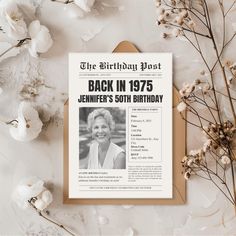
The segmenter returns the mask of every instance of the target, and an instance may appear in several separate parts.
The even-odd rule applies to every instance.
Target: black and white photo
[[[81,169],[125,169],[126,165],[125,140],[125,109],[119,108],[98,108],[84,107],[79,110],[80,129],[79,127],[79,146],[80,154],[79,152],[80,166]]]

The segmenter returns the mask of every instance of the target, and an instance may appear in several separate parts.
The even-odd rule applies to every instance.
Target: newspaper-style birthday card
[[[130,199],[147,199],[172,198],[172,55],[168,53],[144,53],[140,54],[130,53],[71,53],[69,57],[69,177],[69,198],[86,199]]]

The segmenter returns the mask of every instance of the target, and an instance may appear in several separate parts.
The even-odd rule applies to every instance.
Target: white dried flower
[[[164,12],[164,17],[167,18],[170,16],[170,13],[167,11]]]
[[[11,126],[9,131],[10,131],[11,136],[16,140],[25,142],[26,141],[30,141],[34,139],[38,136],[42,129],[43,124],[39,118],[38,112],[32,107],[30,103],[26,102],[21,102],[19,106],[18,113],[17,123],[15,126]]]
[[[158,9],[161,5],[161,1],[156,1],[156,6]]]
[[[169,34],[168,34],[164,32],[163,34],[162,32],[162,38],[166,39],[167,38],[169,37]]]
[[[22,15],[19,11],[19,10],[15,1],[11,0],[6,0],[8,1],[1,1],[0,4],[0,18],[1,26],[3,30],[10,39],[16,40],[20,40],[26,38],[27,34],[27,27]]]
[[[195,25],[194,20],[193,22],[192,20],[188,22],[189,27],[192,29],[194,29]]]
[[[53,200],[53,198],[51,192],[49,190],[45,189],[41,194],[37,196],[37,200],[33,203],[36,208],[41,211],[42,211],[48,207],[51,203]]]
[[[236,70],[236,63],[232,63],[234,64],[230,65],[230,69],[232,70]]]
[[[183,10],[180,12],[180,16],[184,18],[186,18],[188,15],[188,11],[187,10]]]
[[[190,167],[194,162],[194,160],[193,159],[189,159],[187,163],[187,167],[188,165]]]
[[[196,79],[196,81],[195,79],[193,84],[195,85],[199,85],[201,82],[201,80],[200,79]]]
[[[227,156],[225,155],[221,157],[221,160],[222,164],[226,165],[229,164],[230,164],[230,158]]]
[[[178,37],[181,33],[181,30],[176,28],[173,28],[172,33],[172,34],[174,37]]]
[[[203,152],[205,152],[210,149],[210,148],[212,144],[212,140],[208,139],[203,145]]]
[[[184,163],[188,160],[188,156],[184,156],[181,162]]]
[[[191,91],[192,93],[195,88],[194,82],[193,84],[191,84],[188,86],[186,86],[186,90],[185,90],[188,95],[189,93],[190,95]]]
[[[225,152],[222,148],[219,150],[219,153],[222,157],[225,153]]]
[[[190,171],[186,171],[184,175],[184,177],[187,181],[189,179],[191,175]]]
[[[183,97],[187,97],[193,92],[195,88],[195,84],[194,83],[192,84],[184,83],[183,87],[179,92],[180,96]]]
[[[161,7],[160,7],[156,9],[156,12],[158,16],[160,15],[164,15],[165,11],[165,9]]]
[[[181,24],[182,26],[184,22],[184,18],[181,16],[176,16],[176,18],[174,20],[175,23],[181,26]]]
[[[49,32],[48,28],[43,25],[42,26],[38,20],[34,20],[29,26],[29,34],[31,38],[31,40],[29,44],[29,48],[28,48],[30,53],[33,57],[37,57],[38,55],[38,53],[43,53],[47,52],[52,45],[53,43],[53,41]]]
[[[196,149],[194,150],[190,150],[189,155],[194,156],[202,156],[202,150],[200,149]]]
[[[48,205],[52,202],[53,198],[51,192],[49,190],[45,190],[45,192],[44,190],[41,197],[44,202]]]
[[[47,204],[41,199],[37,199],[34,204],[34,205],[38,210],[43,211],[47,206]]]
[[[38,178],[36,177],[28,177],[30,178],[26,178],[21,181],[20,182],[13,193],[12,199],[20,208],[24,209],[30,206],[28,201],[33,198],[36,197],[43,191],[44,187],[44,182]]]
[[[44,187],[44,182],[37,177],[30,177],[23,179],[18,185],[14,191],[12,197],[13,201],[21,208],[24,209],[28,208],[31,204],[39,210],[42,211],[49,206],[49,205],[53,200],[53,198],[51,192]]]
[[[181,112],[185,111],[187,106],[185,102],[180,102],[177,107],[177,109],[180,113]]]
[[[84,11],[86,12],[90,12],[92,7],[93,7],[93,6],[95,2],[95,0],[74,0],[74,3]]]
[[[158,25],[166,23],[165,22],[165,18],[164,14],[160,14],[162,15],[159,15],[157,19],[157,23]]]
[[[207,84],[204,84],[202,89],[204,93],[208,93],[211,89],[211,87],[209,83],[205,83]]]

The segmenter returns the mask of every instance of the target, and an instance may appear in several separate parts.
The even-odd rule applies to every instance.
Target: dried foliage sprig
[[[20,48],[20,47],[25,45],[26,43],[27,45],[27,41],[31,40],[31,38],[24,38],[26,39],[18,40],[20,41],[16,44],[10,47],[1,53],[0,56],[1,57],[8,53],[10,51],[15,48]]]
[[[26,209],[30,207],[38,213],[38,215],[51,223],[59,227],[69,234],[73,236],[75,236],[75,234],[73,233],[67,228],[63,225],[55,221],[50,217],[49,216],[50,212],[47,209],[49,206],[53,201],[53,197],[51,193],[47,188],[45,185],[44,181],[43,181],[37,177],[33,176],[22,179],[16,187],[12,195],[12,199],[15,203],[16,205],[22,209]]]
[[[156,6],[158,11],[157,26],[164,26],[167,31],[163,34],[163,38],[171,38],[180,37],[188,41],[197,52],[205,65],[205,69],[201,72],[200,79],[196,78],[194,82],[184,84],[183,88],[179,90],[181,101],[177,107],[182,117],[189,124],[200,129],[204,137],[204,143],[199,149],[190,151],[182,160],[184,171],[184,176],[187,180],[193,175],[195,175],[212,182],[236,208],[236,175],[234,167],[236,160],[235,146],[236,122],[235,99],[232,95],[233,91],[231,87],[232,83],[236,80],[236,63],[225,59],[224,54],[231,44],[236,35],[236,32],[231,33],[227,32],[228,26],[228,17],[231,12],[236,6],[236,0],[229,1],[219,0],[214,1],[204,0],[156,0]],[[219,102],[222,97],[227,98],[232,116],[225,120],[224,105]],[[216,18],[220,17],[222,23],[215,28],[214,22],[216,17],[210,10],[212,6],[219,13]],[[218,82],[223,81],[224,87],[224,92],[218,87]],[[202,45],[206,43],[210,44],[210,48],[206,50]],[[188,114],[187,120],[183,114],[185,110]],[[211,53],[211,59],[214,58],[212,63],[207,55]],[[221,29],[221,35],[215,33]],[[221,76],[216,72],[221,71]]]
[[[65,227],[63,224],[59,223],[48,217],[49,213],[49,210],[48,212],[47,210],[45,215],[44,211],[39,210],[36,206],[35,208],[34,202],[37,201],[37,198],[32,198],[28,201],[32,209],[33,209],[37,212],[39,216],[43,218],[47,221],[48,221],[53,224],[59,227],[69,234],[73,236],[75,236],[75,234]]]

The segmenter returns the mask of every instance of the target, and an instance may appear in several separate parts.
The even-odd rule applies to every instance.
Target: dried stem
[[[62,224],[58,223],[55,221],[51,219],[45,215],[44,216],[43,212],[37,209],[32,202],[33,199],[32,199],[28,201],[30,205],[39,215],[41,217],[55,225],[59,227],[68,233],[73,236],[77,236],[69,230],[64,226]]]
[[[66,1],[60,0],[51,0],[52,2],[56,2],[64,4],[69,4],[74,2],[74,0],[64,0]]]
[[[26,43],[27,43],[28,40],[31,40],[31,38],[27,38],[20,40],[17,44],[12,46],[6,50],[2,53],[1,52],[0,57],[4,56],[6,54],[13,49],[16,48],[20,47]]]
[[[226,23],[226,18],[228,14],[236,5],[236,0],[232,2],[228,9],[226,9],[223,0],[217,0],[211,3],[218,7],[221,13],[222,24],[218,24],[217,27],[221,27],[222,34],[220,36],[216,34],[213,15],[210,11],[210,1],[206,0],[201,0],[199,4],[193,0],[188,1],[182,0],[178,1],[170,0],[161,0],[168,13],[162,11],[163,16],[159,18],[161,24],[167,26],[167,29],[172,28],[178,29],[177,31],[173,31],[172,35],[176,37],[176,32],[183,36],[193,47],[197,51],[209,73],[210,87],[203,91],[204,87],[200,89],[201,93],[199,95],[196,85],[205,83],[198,79],[193,83],[185,85],[180,91],[181,98],[183,103],[178,108],[182,118],[189,124],[202,130],[207,138],[202,148],[191,152],[184,159],[185,177],[188,179],[191,173],[212,182],[236,208],[236,185],[234,163],[236,159],[232,145],[236,135],[236,113],[233,101],[236,101],[236,98],[232,97],[231,93],[233,89],[229,87],[227,76],[231,76],[236,80],[235,69],[230,67],[226,72],[227,67],[224,66],[223,60],[224,52],[236,36],[236,32],[228,38]],[[220,106],[218,98],[222,96],[227,97],[234,120],[234,123],[228,120],[224,120],[221,112],[224,105]],[[223,80],[226,93],[217,89],[216,74],[218,67],[221,73],[220,79]],[[202,45],[204,42],[202,36],[213,46],[213,50],[207,51],[203,50]],[[181,112],[184,108],[196,118],[192,121],[189,117],[185,118]],[[232,186],[226,176],[227,166],[231,168]],[[200,113],[194,105],[199,106],[205,106],[207,113]],[[202,31],[197,28],[192,18],[202,27]],[[207,167],[211,160],[213,160],[214,168]],[[208,57],[209,53],[213,53],[211,59],[213,58],[213,64]],[[199,174],[197,172],[203,172],[206,176]],[[204,127],[205,123],[209,124]],[[229,71],[230,75],[227,74]]]

